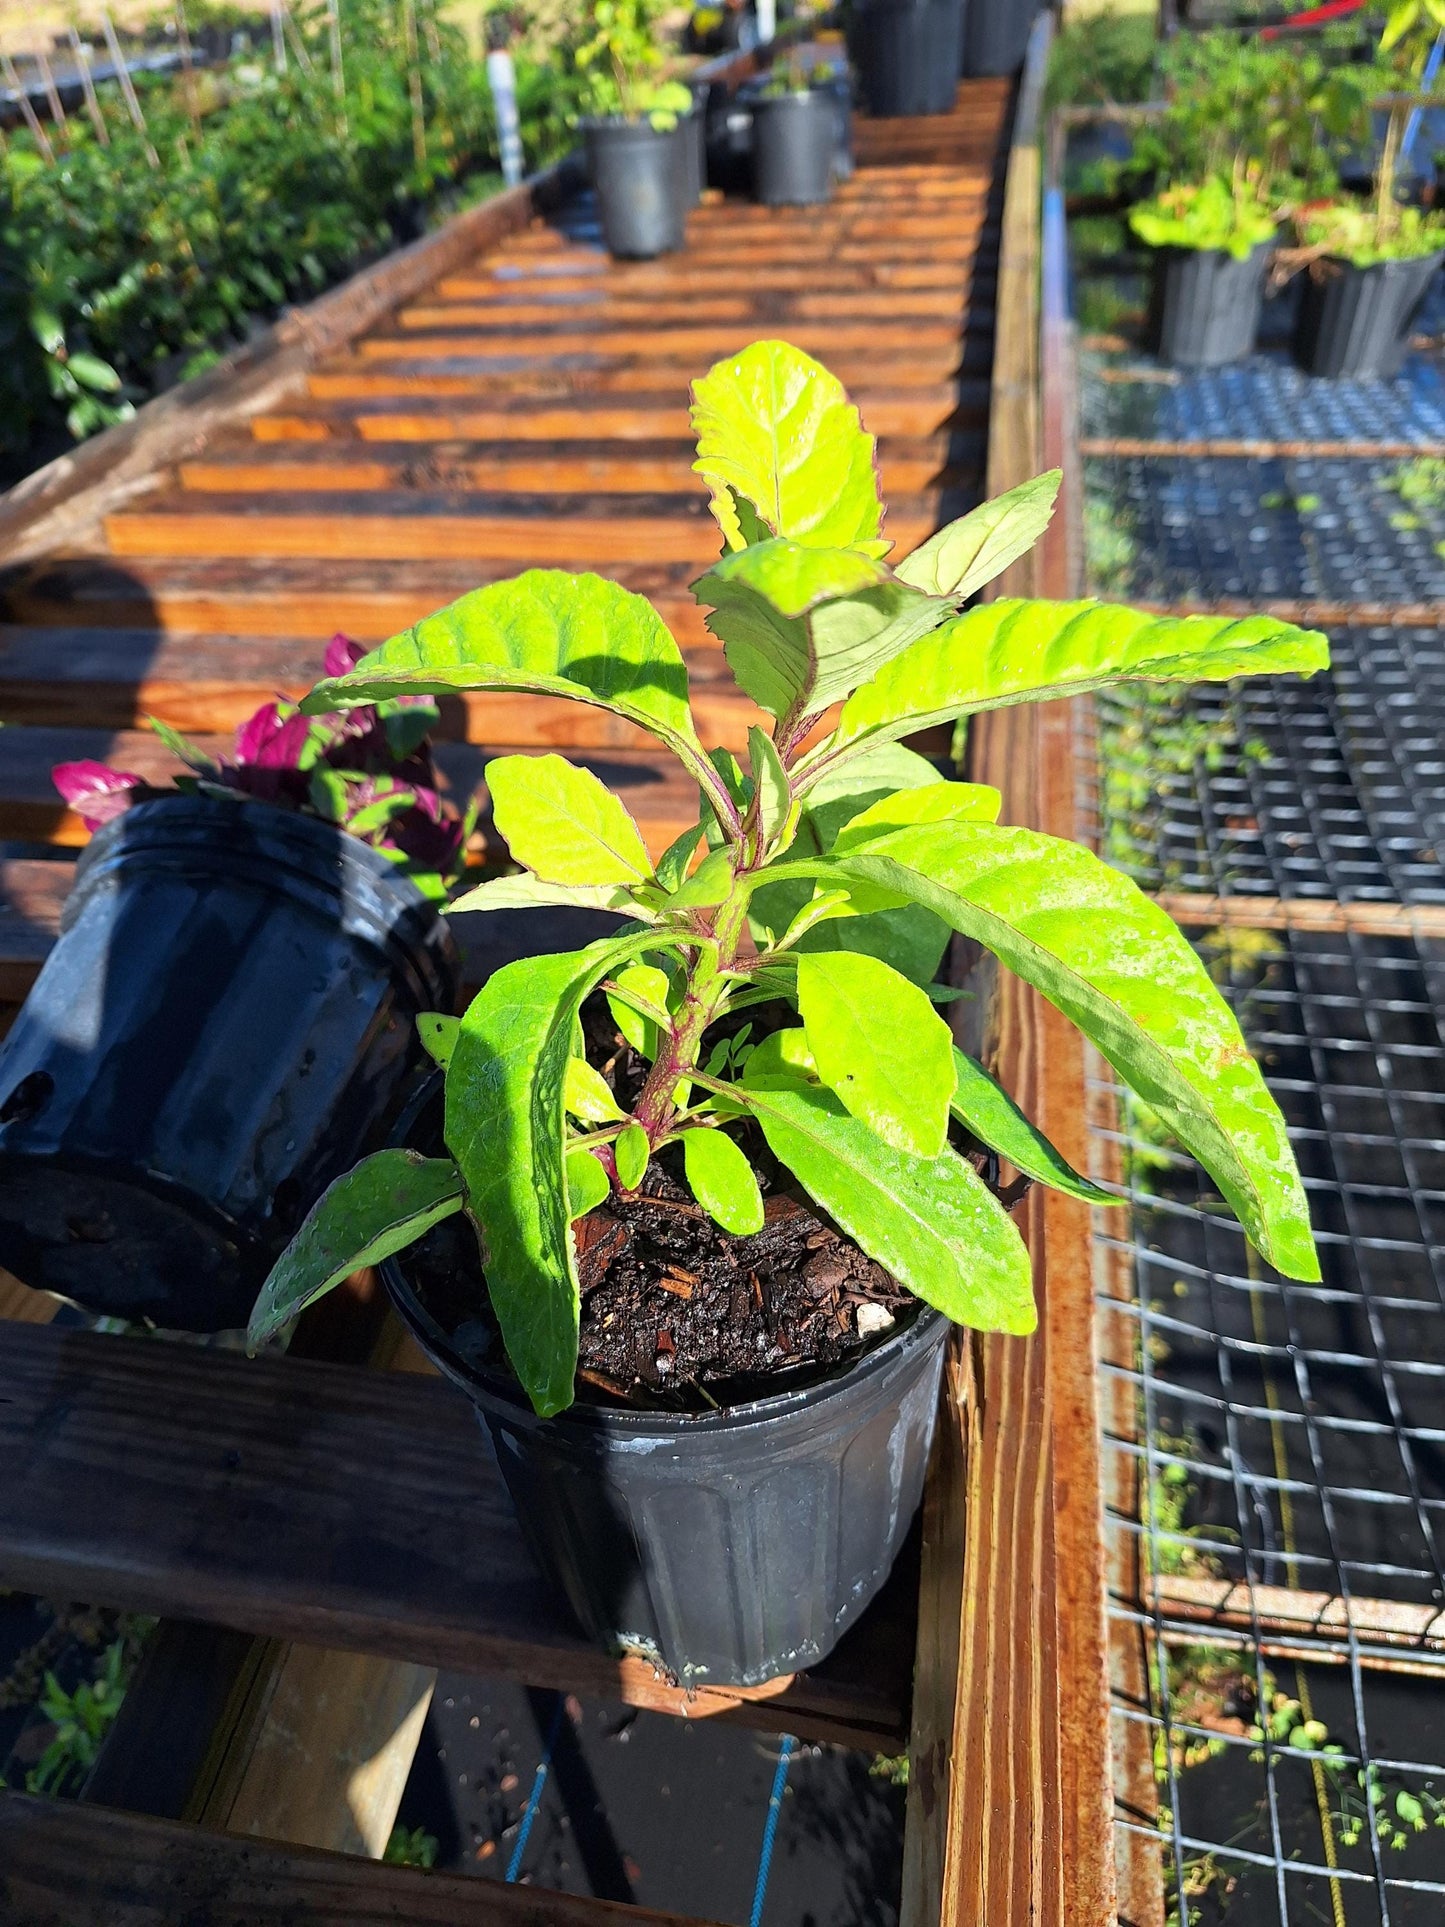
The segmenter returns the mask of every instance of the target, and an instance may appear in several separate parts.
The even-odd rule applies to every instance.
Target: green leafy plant
[[[581,112],[596,116],[646,118],[660,131],[666,131],[691,109],[693,99],[687,87],[665,74],[665,56],[653,29],[654,10],[646,0],[592,0],[590,34],[575,48],[574,61],[583,82]]]
[[[1277,223],[1273,212],[1256,198],[1242,173],[1233,183],[1213,174],[1200,183],[1167,187],[1150,201],[1137,204],[1129,214],[1132,231],[1150,246],[1226,252],[1236,259],[1245,259],[1256,247],[1273,239]]]
[[[1337,201],[1304,208],[1298,218],[1299,238],[1305,247],[1343,259],[1359,269],[1392,260],[1417,258],[1445,248],[1445,215],[1402,204],[1398,197],[1398,170],[1409,113],[1409,94],[1420,85],[1430,50],[1445,25],[1445,0],[1398,0],[1388,13],[1378,50],[1382,68],[1364,70],[1352,83],[1350,123],[1358,141],[1366,138],[1371,128],[1371,108],[1381,84],[1393,84],[1384,140],[1376,166],[1374,199],[1368,207]]]
[[[979,784],[943,781],[901,739],[977,712],[1092,690],[1117,680],[1176,681],[1323,667],[1326,639],[1269,617],[1166,619],[1090,602],[965,601],[1035,542],[1053,512],[1057,471],[982,505],[889,567],[871,439],[835,377],[786,342],[762,341],[716,365],[693,389],[698,461],[725,549],[694,587],[735,679],[760,712],[744,761],[699,740],[679,648],[646,600],[596,576],[539,570],[473,592],[319,685],[302,706],[320,712],[408,695],[503,688],[573,698],[627,718],[670,748],[700,792],[700,820],[653,863],[626,807],[592,775],[557,756],[496,758],[487,770],[496,826],[521,869],[458,898],[470,911],[561,903],[615,910],[628,919],[618,934],[573,953],[530,957],[493,974],[462,1018],[429,1017],[422,1033],[445,1074],[445,1156],[377,1152],[329,1189],[267,1281],[250,1324],[256,1344],[356,1267],[399,1251],[444,1217],[465,1210],[481,1235],[490,1301],[516,1376],[543,1415],[572,1401],[580,1293],[571,1221],[644,1181],[660,1152],[680,1157],[698,1206],[728,1232],[746,1236],[763,1224],[763,1198],[746,1144],[756,1140],[855,1244],[916,1296],[962,1324],[1023,1334],[1035,1326],[1028,1255],[1007,1210],[949,1135],[962,1127],[1024,1174],[1093,1202],[1105,1196],[1070,1167],[980,1064],[958,1050],[927,989],[952,930],[980,943],[1067,1014],[1205,1168],[1264,1256],[1289,1275],[1319,1277],[1306,1203],[1282,1119],[1223,999],[1170,918],[1083,846],[998,822],[999,793]],[[649,1071],[628,1108],[585,1053],[578,1013],[598,990]],[[798,1020],[753,1043],[728,1021],[759,1004],[783,1005]]]
[[[35,1767],[27,1774],[27,1789],[34,1793],[57,1794],[73,1789],[91,1769],[123,1702],[131,1657],[125,1637],[116,1639],[107,1649],[94,1679],[81,1681],[67,1693],[52,1672],[47,1671],[39,1709],[55,1730]]]

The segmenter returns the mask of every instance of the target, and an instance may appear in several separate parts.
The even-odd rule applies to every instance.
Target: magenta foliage
[[[152,725],[192,772],[176,781],[182,789],[227,792],[309,813],[332,822],[390,856],[434,893],[460,860],[470,823],[441,797],[428,739],[438,711],[427,697],[412,697],[310,717],[282,698],[264,705],[236,729],[234,755],[216,761],[170,729]],[[133,802],[159,792],[143,778],[94,761],[57,765],[51,775],[64,800],[94,829],[121,813]],[[328,643],[322,668],[328,678],[346,673],[366,654],[365,647],[339,632]]]

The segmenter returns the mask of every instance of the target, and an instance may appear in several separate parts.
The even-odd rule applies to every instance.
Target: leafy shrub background
[[[242,341],[288,303],[307,300],[397,242],[413,239],[429,219],[498,186],[493,106],[483,67],[431,0],[415,4],[421,126],[415,116],[402,0],[342,0],[343,103],[334,88],[325,10],[303,8],[296,17],[312,72],[293,56],[278,74],[265,41],[255,57],[194,74],[192,112],[182,80],[136,78],[148,132],[133,129],[116,87],[99,88],[111,144],[103,147],[83,113],[71,115],[67,131],[51,130],[56,160],[49,164],[24,130],[11,134],[0,177],[0,481],[6,482]],[[528,56],[519,60],[518,89],[528,166],[543,166],[568,147],[569,74]]]

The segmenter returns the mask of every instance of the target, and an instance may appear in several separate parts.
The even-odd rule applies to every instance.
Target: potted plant
[[[837,86],[828,70],[813,71],[795,49],[773,64],[765,80],[747,92],[753,115],[753,181],[755,197],[765,205],[814,205],[831,199],[840,145],[840,112]]]
[[[849,43],[868,111],[874,117],[901,117],[946,113],[952,107],[958,88],[964,27],[964,0],[859,0],[849,20]]]
[[[1130,172],[1153,181],[1155,194],[1130,212],[1132,230],[1154,250],[1149,323],[1150,343],[1166,362],[1189,366],[1216,365],[1247,355],[1254,345],[1277,228],[1292,207],[1336,184],[1331,142],[1347,130],[1353,111],[1349,86],[1314,53],[1285,43],[1267,46],[1224,33],[1180,36],[1162,55],[1169,97],[1165,112],[1136,136]]]
[[[1188,942],[1161,910],[1084,847],[999,823],[997,791],[941,778],[900,739],[950,718],[1130,680],[1217,678],[1324,666],[1325,639],[1269,617],[1164,619],[1091,603],[963,602],[1032,543],[1048,521],[1059,476],[1047,474],[952,524],[890,568],[870,438],[836,379],[788,343],[760,342],[719,364],[694,386],[698,461],[726,547],[694,587],[737,681],[761,712],[743,761],[698,740],[679,648],[647,602],[598,577],[537,570],[466,596],[315,689],[304,709],[461,689],[544,690],[617,711],[668,745],[700,789],[700,821],[653,864],[622,802],[560,756],[498,758],[488,768],[497,825],[522,870],[459,899],[471,909],[560,902],[610,908],[627,919],[616,935],[575,953],[532,958],[493,975],[462,1018],[427,1021],[445,1090],[404,1144],[375,1154],[330,1187],[267,1282],[250,1326],[256,1344],[359,1264],[382,1262],[394,1302],[438,1363],[481,1407],[532,1544],[593,1635],[694,1681],[754,1682],[821,1658],[882,1583],[920,1493],[947,1322],[1024,1334],[1035,1325],[1028,1256],[1008,1211],[1033,1179],[1103,1202],[950,1034],[932,978],[952,930],[979,942],[1063,1009],[1207,1170],[1265,1258],[1290,1276],[1318,1277],[1307,1207],[1282,1119],[1230,1013]],[[990,1183],[999,1156],[1021,1176]]]
[[[0,1051],[0,1266],[95,1311],[182,1329],[215,1330],[241,1326],[269,1267],[326,1185],[390,1129],[416,1058],[416,1015],[453,1006],[459,981],[455,948],[438,911],[469,825],[440,799],[426,743],[436,707],[408,698],[326,716],[301,716],[292,703],[268,703],[237,730],[234,758],[214,759],[155,724],[190,772],[164,791],[97,762],[58,766],[56,787],[96,832],[80,858],[56,943]],[[359,646],[337,636],[325,655],[329,674],[344,674],[362,654]]]
[[[1032,0],[966,0],[964,11],[964,28],[962,72],[969,77],[998,76],[1017,72],[1023,61],[1037,7]]]
[[[1155,267],[1149,320],[1151,345],[1165,363],[1181,366],[1215,366],[1244,357],[1253,348],[1263,302],[1265,278],[1276,235],[1276,217],[1256,196],[1245,178],[1227,181],[1213,174],[1201,182],[1170,187],[1129,211],[1131,230],[1153,250]]]
[[[687,85],[662,77],[663,57],[651,31],[645,0],[592,0],[590,34],[575,50],[574,60],[583,81],[581,128],[608,251],[621,258],[651,258],[684,246],[686,213],[700,191],[693,96]]]
[[[1323,376],[1394,377],[1403,363],[1411,327],[1445,255],[1445,214],[1400,204],[1397,194],[1400,155],[1410,109],[1407,96],[1392,99],[1376,170],[1373,197],[1367,205],[1337,199],[1304,207],[1295,220],[1299,241],[1310,257],[1294,338],[1294,357],[1307,372]],[[1416,86],[1438,32],[1445,28],[1445,0],[1402,0],[1390,11],[1380,43],[1380,53],[1397,58],[1402,83]],[[1369,99],[1359,90],[1362,123],[1368,127]]]

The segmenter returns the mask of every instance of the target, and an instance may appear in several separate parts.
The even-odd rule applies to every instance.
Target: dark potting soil
[[[918,1314],[919,1302],[802,1196],[754,1129],[745,1127],[739,1138],[764,1191],[764,1226],[744,1238],[724,1231],[695,1204],[682,1178],[681,1148],[671,1145],[653,1160],[638,1193],[613,1197],[575,1225],[581,1297],[577,1397],[584,1401],[703,1411],[780,1392],[814,1380],[874,1346]],[[507,1371],[487,1296],[477,1241],[469,1222],[458,1216],[435,1227],[403,1260],[407,1278],[428,1312],[472,1361]],[[626,1107],[634,1101],[648,1066],[613,1030],[605,1001],[598,996],[582,1012],[588,1053]],[[793,1019],[781,1008],[749,1013],[755,1037]],[[440,1149],[440,1107],[418,1135],[419,1148]]]

